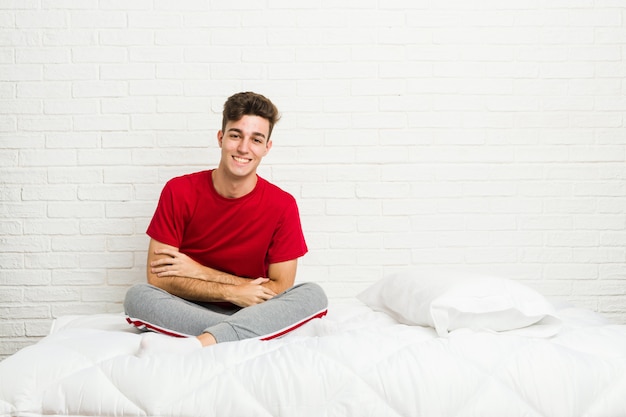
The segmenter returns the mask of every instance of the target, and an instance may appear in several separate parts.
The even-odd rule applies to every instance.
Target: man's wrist
[[[233,299],[233,294],[234,296],[233,289],[234,285],[224,284],[220,284],[221,290],[221,297],[224,301],[232,303]]]

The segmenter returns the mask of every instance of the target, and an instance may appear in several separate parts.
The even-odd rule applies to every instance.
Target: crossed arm
[[[294,284],[297,266],[297,259],[279,263],[270,264],[268,276],[254,279],[238,277],[200,264],[179,251],[178,248],[151,239],[148,252],[147,276],[148,282],[174,295],[190,300],[204,302],[213,302],[226,301],[244,307],[261,303],[288,289]]]

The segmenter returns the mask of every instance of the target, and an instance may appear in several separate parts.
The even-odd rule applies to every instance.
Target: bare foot
[[[217,342],[214,336],[210,333],[204,333],[196,337],[199,340],[203,347],[210,346],[216,344]]]

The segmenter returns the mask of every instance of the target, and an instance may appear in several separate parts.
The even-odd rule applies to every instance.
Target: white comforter
[[[558,311],[565,325],[557,336],[546,339],[460,330],[445,338],[437,337],[432,329],[399,324],[384,314],[375,312],[361,304],[331,306],[327,318],[314,321],[282,339],[265,342],[254,340],[222,344],[187,355],[164,354],[144,357],[135,356],[141,336],[127,327],[121,314],[58,319],[51,335],[0,363],[0,415],[5,416],[295,416],[437,416],[513,417],[518,416],[626,416],[626,325],[608,325],[591,313],[571,309]]]

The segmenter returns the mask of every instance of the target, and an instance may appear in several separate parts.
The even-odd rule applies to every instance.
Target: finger
[[[263,291],[261,295],[264,299],[268,299],[274,297],[276,294],[271,290],[263,287]]]
[[[264,296],[264,300],[266,301],[271,299],[274,298],[274,295],[268,294]]]
[[[266,278],[260,277],[251,281],[250,284],[252,284],[259,285],[265,283],[269,281],[269,278]]]
[[[158,259],[151,262],[150,265],[154,267],[156,267],[172,265],[172,259],[170,258],[161,258],[163,259]]]
[[[166,264],[161,264],[159,265],[155,265],[152,267],[152,271],[155,272],[163,272],[167,270],[170,265]]]
[[[174,250],[166,248],[159,248],[154,251],[155,254],[160,255],[166,255],[172,257],[174,257],[178,252]]]
[[[156,268],[152,268],[151,271],[152,273],[157,275],[161,275],[167,272],[167,268],[165,267],[158,267]]]
[[[159,277],[172,277],[179,276],[179,275],[178,271],[174,270],[166,269],[164,268],[155,273]]]

